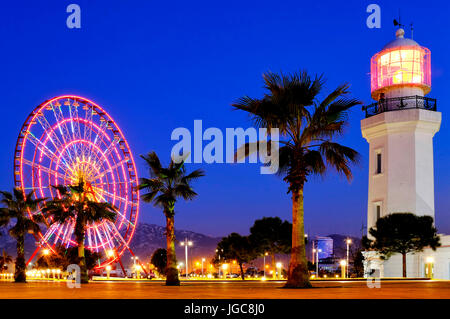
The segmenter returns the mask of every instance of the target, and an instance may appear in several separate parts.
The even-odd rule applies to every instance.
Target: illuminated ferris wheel
[[[78,96],[67,95],[54,98],[43,103],[34,109],[23,124],[16,145],[14,157],[14,174],[15,186],[27,193],[34,190],[36,197],[51,199],[58,195],[52,185],[74,185],[81,177],[85,182],[94,200],[112,203],[117,208],[118,214],[115,223],[108,221],[87,225],[85,246],[88,250],[102,253],[97,267],[101,268],[118,260],[125,250],[130,250],[129,245],[135,231],[139,207],[139,196],[137,172],[129,146],[121,130],[110,116],[99,106],[93,102]],[[58,244],[65,247],[76,246],[74,235],[74,221],[69,221],[62,224],[51,224],[48,219],[46,231],[37,235],[38,247],[35,253],[41,248],[54,249]]]

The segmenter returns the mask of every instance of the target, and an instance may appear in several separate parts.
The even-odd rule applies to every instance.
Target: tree
[[[9,263],[10,263],[13,261],[11,256],[4,250],[3,249],[2,254],[0,257],[0,273],[4,273],[2,272],[7,269]]]
[[[146,156],[140,155],[146,162],[149,169],[150,178],[141,178],[139,188],[149,191],[141,197],[146,202],[155,204],[154,206],[162,208],[164,214],[166,218],[167,265],[166,272],[166,285],[172,286],[180,284],[178,276],[178,271],[176,267],[175,240],[174,227],[175,205],[179,197],[185,200],[193,200],[198,194],[192,189],[191,182],[205,175],[203,170],[195,170],[187,174],[183,160],[177,163],[172,159],[167,168],[162,167],[160,160],[155,152],[149,152]]]
[[[78,264],[78,247],[69,247],[67,248],[62,245],[60,245],[54,248],[55,253],[39,257],[36,261],[37,268],[62,268],[64,271],[71,264]],[[98,260],[101,259],[102,255],[101,253],[86,250],[85,253],[86,266],[87,270],[92,270],[98,264]]]
[[[165,271],[167,267],[167,253],[166,249],[162,248],[158,248],[153,254],[151,258],[151,264],[153,264],[160,275],[165,275]]]
[[[315,175],[323,176],[330,166],[350,180],[352,176],[350,164],[358,162],[358,153],[352,149],[335,142],[335,138],[341,135],[348,121],[347,111],[354,106],[362,103],[358,100],[346,98],[349,91],[349,85],[345,84],[339,86],[319,103],[318,96],[322,89],[324,82],[321,76],[317,76],[313,79],[304,71],[292,74],[277,74],[270,72],[263,75],[267,92],[262,99],[256,99],[246,96],[242,97],[233,104],[234,108],[248,113],[255,126],[269,129],[278,128],[280,133],[280,148],[273,144],[269,133],[267,145],[267,153],[275,152],[279,154],[278,173],[288,185],[288,190],[292,195],[292,246],[286,288],[306,288],[311,287],[308,274],[304,240],[304,186],[310,176]],[[254,149],[249,141],[245,146],[244,156],[250,156],[250,150]]]
[[[77,184],[65,186],[61,185],[53,187],[57,190],[58,196],[46,203],[43,212],[48,216],[52,216],[52,223],[57,223],[61,224],[75,219],[74,232],[78,258],[77,263],[80,268],[81,283],[88,283],[88,271],[85,252],[85,236],[86,230],[89,225],[104,221],[115,222],[117,214],[116,208],[108,202],[96,202],[95,195],[87,183],[81,178]]]
[[[272,269],[275,270],[276,268],[275,254],[287,254],[290,252],[292,240],[292,224],[287,221],[283,221],[278,217],[263,217],[263,218],[255,221],[253,226],[250,229],[250,236],[249,236],[251,243],[255,250],[260,255],[267,253],[271,255]],[[276,279],[276,272],[273,270],[273,278]]]
[[[15,282],[20,283],[26,282],[26,278],[25,247],[25,234],[30,233],[36,234],[39,233],[40,229],[38,224],[44,221],[42,214],[38,213],[31,218],[28,214],[36,211],[39,203],[45,199],[33,199],[34,195],[34,190],[26,195],[20,189],[15,188],[12,193],[4,191],[0,191],[1,197],[0,203],[5,207],[0,208],[0,220],[2,225],[5,226],[9,225],[11,219],[15,219],[16,222],[14,226],[9,229],[9,233],[17,242],[17,255],[15,263],[15,275],[14,273]]]
[[[243,268],[243,264],[253,260],[256,256],[255,252],[251,245],[249,237],[245,236],[242,236],[237,233],[231,233],[229,236],[225,237],[218,243],[216,253],[215,260],[218,260],[219,254],[220,251],[220,257],[224,259],[229,261],[234,260],[239,264],[240,270],[242,280],[246,280],[245,279]]]
[[[353,273],[354,271],[355,276],[359,278],[364,277],[364,257],[361,250],[358,250],[352,254],[353,264]]]
[[[387,259],[396,253],[402,254],[403,277],[407,277],[406,261],[406,257],[408,253],[423,251],[424,247],[429,247],[434,250],[441,245],[439,237],[436,229],[433,225],[433,218],[430,216],[417,216],[411,213],[393,213],[378,219],[376,223],[375,227],[370,228],[369,233],[374,239],[370,239],[365,236],[363,241],[365,248],[377,251],[383,259]]]

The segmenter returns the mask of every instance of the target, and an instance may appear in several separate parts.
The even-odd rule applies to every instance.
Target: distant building
[[[312,256],[313,261],[315,261],[316,257],[316,253],[314,253],[314,249],[319,249],[318,255],[319,259],[319,260],[331,257],[333,256],[333,239],[330,237],[323,237],[317,236],[313,241],[313,249]]]

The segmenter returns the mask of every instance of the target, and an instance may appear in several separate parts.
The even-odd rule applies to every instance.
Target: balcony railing
[[[373,116],[377,114],[390,111],[394,111],[406,109],[411,109],[416,108],[428,110],[433,111],[437,111],[437,100],[435,99],[422,96],[407,96],[405,97],[401,97],[380,99],[378,102],[362,107],[362,109],[365,113],[366,118]]]

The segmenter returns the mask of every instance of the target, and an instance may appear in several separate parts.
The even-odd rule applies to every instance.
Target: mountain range
[[[149,262],[152,254],[157,248],[166,248],[165,227],[153,224],[140,223],[137,228],[130,246],[136,256],[145,262]],[[190,260],[200,260],[204,257],[208,263],[215,253],[216,245],[222,238],[208,236],[203,234],[185,230],[175,230],[176,244],[176,253],[179,261],[184,261],[185,255],[185,249],[180,243],[186,238],[194,243],[189,248],[188,255]],[[12,256],[16,255],[16,241],[8,235],[5,229],[0,229],[0,252],[4,249]],[[346,253],[346,247],[345,240],[347,236],[335,234],[327,236],[333,238],[333,247],[334,253],[337,258],[344,258]],[[35,238],[31,235],[26,235],[25,245],[26,258],[29,258],[35,249]],[[350,237],[353,242],[351,247],[352,251],[360,248],[360,239],[355,237]],[[128,252],[123,255],[122,260],[125,265],[131,264],[131,256]],[[311,252],[312,246],[310,240],[306,247],[308,258],[311,258]],[[287,256],[280,256],[281,259],[287,261]]]

